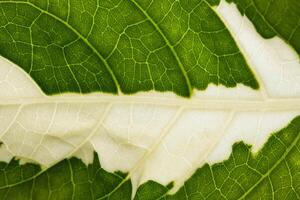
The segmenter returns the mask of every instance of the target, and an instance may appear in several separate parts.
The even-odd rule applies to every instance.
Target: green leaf
[[[172,184],[164,186],[152,181],[150,181],[140,186],[135,196],[135,200],[174,199],[182,200],[187,199],[292,199],[299,199],[300,191],[300,165],[299,161],[300,157],[300,117],[296,117],[286,128],[272,135],[262,150],[255,155],[251,154],[251,147],[242,143],[238,143],[233,146],[233,152],[228,160],[211,166],[207,164],[196,171],[190,179],[186,181],[183,187],[175,195],[168,195],[167,192],[172,188]],[[20,165],[16,160],[12,160],[9,164],[5,163],[0,163],[0,178],[0,195],[1,199],[23,200],[48,199],[58,200],[63,199],[117,199],[121,200],[131,199],[132,189],[130,178],[125,174],[119,172],[113,173],[109,173],[102,169],[99,163],[98,157],[95,153],[93,164],[87,166],[79,160],[75,158],[64,160],[49,169],[43,171],[36,165],[32,164]]]
[[[300,53],[300,11],[299,13],[300,5],[300,1],[296,0],[225,0],[227,1],[236,3],[241,13],[246,15],[252,22],[255,26],[257,30],[262,36],[266,38],[270,38],[276,36],[276,35],[282,38],[296,50],[299,55]]]
[[[85,93],[97,91],[116,93],[118,89],[125,94],[148,90],[165,91],[171,91],[184,96],[190,96],[193,88],[203,90],[211,83],[233,87],[240,83],[253,88],[258,88],[258,84],[245,60],[226,27],[206,1],[196,1],[190,4],[189,1],[152,1],[137,0],[115,1],[80,0],[48,1],[44,0],[22,1],[1,1],[0,24],[0,54],[14,62],[24,69],[38,84],[46,94],[53,94],[63,92],[78,92]]]
[[[106,0],[0,0],[0,199],[24,200],[35,199],[129,199],[144,200],[169,199],[300,199],[300,151],[300,87],[299,83],[300,71],[300,3],[295,0]]]
[[[130,199],[131,195],[131,185],[130,181],[125,181],[124,179],[126,175],[118,173],[109,173],[105,171],[100,167],[97,155],[96,154],[93,164],[87,166],[79,160],[74,158],[69,160],[65,160],[46,170],[47,171],[42,171],[38,165],[31,164],[19,165],[18,161],[13,160],[8,164],[2,162],[1,166],[2,171],[0,176],[7,178],[1,180],[1,188],[0,195],[1,199],[18,199],[22,200],[37,199],[94,199],[108,197],[111,199]]]

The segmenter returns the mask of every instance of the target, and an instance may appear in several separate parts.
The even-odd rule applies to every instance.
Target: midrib
[[[187,109],[191,108],[196,109],[219,110],[254,111],[279,110],[286,111],[295,111],[300,110],[300,98],[280,98],[278,99],[272,98],[265,100],[252,100],[232,99],[228,99],[200,98],[194,97],[189,99],[178,97],[155,97],[155,95],[151,96],[126,95],[113,95],[99,94],[94,96],[84,95],[77,94],[73,96],[52,96],[30,97],[0,98],[0,106],[17,105],[17,106],[22,105],[33,105],[55,103],[90,103],[97,104],[95,103],[130,104],[142,104],[162,106],[179,107],[183,107]]]

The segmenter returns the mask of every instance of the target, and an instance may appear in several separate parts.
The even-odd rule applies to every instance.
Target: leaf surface
[[[117,0],[107,1],[100,0],[30,1],[16,0],[12,1],[0,0],[0,62],[0,199],[299,199],[300,192],[299,165],[300,64],[298,47],[300,37],[297,37],[300,18],[297,11],[299,4],[294,0],[260,1],[236,1],[232,4],[216,0],[201,1],[196,0],[162,1]]]
[[[226,0],[229,2],[234,2],[237,6],[241,13],[246,15],[253,23],[258,31],[262,36],[266,38],[270,38],[276,36],[276,35],[282,38],[296,50],[299,55],[300,53],[300,14],[299,10],[300,6],[300,2],[296,0]]]
[[[287,127],[276,133],[269,139],[262,150],[255,155],[251,154],[251,148],[243,143],[238,143],[233,146],[233,151],[229,159],[223,162],[212,165],[207,164],[196,171],[193,175],[175,195],[168,195],[167,192],[172,188],[172,184],[164,186],[152,181],[147,182],[139,187],[134,199],[138,200],[171,199],[176,199],[180,200],[187,199],[264,199],[299,199],[300,188],[298,175],[300,171],[299,162],[300,153],[299,148],[300,142],[299,138],[300,126],[300,118],[298,117],[291,122]],[[101,168],[97,155],[95,154],[93,163],[87,166],[79,160],[74,158],[68,160],[64,160],[44,172],[36,165],[31,164],[21,165],[13,159],[9,164],[1,162],[0,167],[6,171],[0,171],[0,177],[7,177],[0,182],[0,193],[1,199],[12,199],[16,200],[31,199],[63,199],[67,198],[78,199],[131,199],[131,194],[132,186],[126,174],[118,173],[109,173]]]
[[[193,88],[204,90],[211,83],[234,87],[237,83],[242,83],[253,88],[258,88],[258,84],[245,60],[226,27],[206,1],[199,1],[190,5],[186,2],[152,1],[112,1],[108,2],[95,0],[83,1],[79,0],[61,1],[38,1],[0,1],[2,7],[0,36],[2,42],[0,43],[1,55],[8,58],[23,68],[39,85],[46,94],[53,94],[63,92],[79,92],[84,93],[99,91],[114,93],[118,92],[129,93],[152,90],[161,91],[172,91],[183,96],[191,96]],[[23,55],[27,55],[25,60]]]

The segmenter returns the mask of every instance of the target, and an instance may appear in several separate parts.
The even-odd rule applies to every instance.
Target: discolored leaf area
[[[293,57],[300,55],[300,0],[192,0],[0,0],[0,158],[14,158],[8,162],[0,161],[0,200],[60,200],[64,199],[151,200],[189,200],[286,199],[291,200],[300,199],[300,100],[298,78],[300,74],[295,67],[300,61]],[[282,62],[278,66],[259,57],[242,43],[244,23],[255,31],[255,37],[259,36],[262,46],[252,47],[266,56],[269,51],[275,54],[274,62]],[[241,32],[235,31],[216,8],[223,3],[237,6],[240,14],[245,15],[241,24]],[[228,143],[235,141],[230,154],[219,155],[222,161],[210,162],[208,156],[214,157],[219,147]],[[1,65],[4,57],[15,64],[19,71],[12,67],[5,69]],[[273,129],[268,140],[264,131]],[[249,130],[255,130],[253,138],[249,137]],[[255,46],[250,39],[246,45]],[[88,158],[94,150],[92,162]],[[260,141],[253,141],[254,136]]]
[[[283,39],[289,44],[300,54],[300,11],[299,13],[300,6],[300,2],[297,0],[226,0],[229,2],[234,2],[237,6],[241,13],[246,15],[252,22],[255,26],[257,30],[263,37],[267,38],[271,38],[277,35]]]
[[[300,190],[300,179],[299,175],[300,171],[299,163],[300,153],[299,149],[300,143],[300,117],[297,117],[285,128],[272,135],[261,151],[254,155],[251,152],[251,147],[242,143],[238,143],[233,146],[233,151],[229,159],[224,162],[211,165],[206,164],[195,172],[173,196],[167,193],[172,187],[172,183],[166,186],[161,185],[153,181],[145,183],[139,187],[133,198],[137,200],[172,199],[176,200],[191,199],[286,199],[294,200],[299,198]],[[87,166],[79,160],[75,158],[67,159],[46,170],[41,170],[39,166],[33,164],[19,165],[18,161],[12,160],[9,164],[1,162],[0,181],[0,195],[1,199],[13,200],[64,199],[131,199],[132,195],[132,188],[130,179],[127,175],[120,172],[112,173],[107,172],[100,167],[97,153],[95,155],[93,164]]]

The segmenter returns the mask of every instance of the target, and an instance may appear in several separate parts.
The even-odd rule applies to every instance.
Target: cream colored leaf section
[[[247,18],[241,17],[234,5],[227,4],[223,0],[216,11],[226,24],[246,57],[260,83],[261,89],[256,91],[241,85],[235,88],[210,85],[206,91],[194,91],[194,96],[190,99],[182,98],[170,93],[151,92],[117,96],[97,93],[85,95],[75,94],[65,94],[54,96],[45,96],[29,76],[17,66],[2,58],[0,60],[0,140],[3,144],[0,148],[0,159],[6,161],[15,156],[20,158],[22,162],[35,162],[41,164],[44,168],[48,168],[65,158],[75,156],[80,158],[86,163],[92,162],[94,150],[98,153],[101,164],[105,170],[112,171],[120,170],[129,173],[134,188],[148,180],[154,180],[163,184],[175,181],[175,191],[198,168],[207,162],[212,163],[222,161],[230,155],[232,144],[238,141],[243,141],[254,146],[252,151],[257,152],[263,145],[272,132],[279,130],[288,124],[295,116],[300,115],[300,88],[299,84],[300,70],[299,57],[291,48],[278,38],[267,40],[261,38]]]

